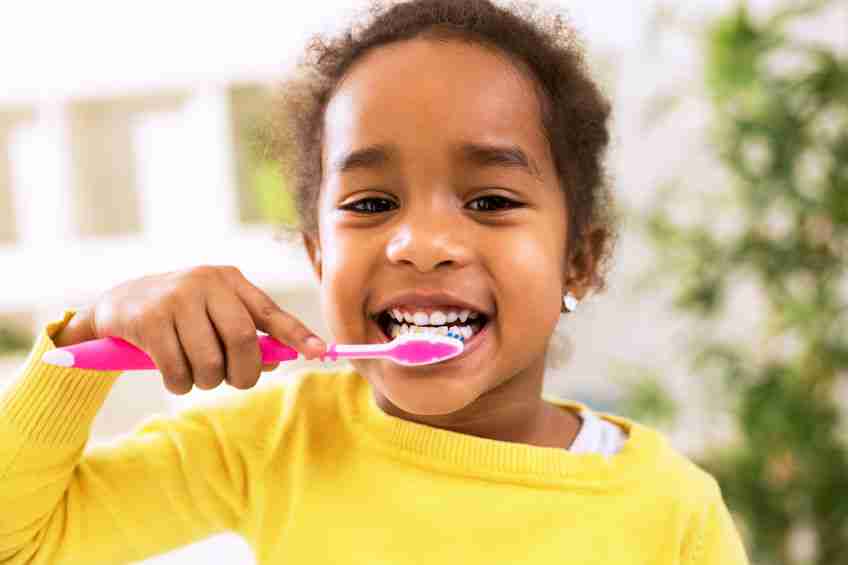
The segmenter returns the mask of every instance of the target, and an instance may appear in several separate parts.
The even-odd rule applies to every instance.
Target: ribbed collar
[[[659,432],[623,417],[597,412],[598,417],[622,426],[629,436],[621,451],[608,458],[596,453],[572,453],[565,448],[543,447],[477,437],[405,420],[385,413],[377,404],[369,381],[352,369],[345,373],[350,388],[344,396],[349,405],[345,407],[351,418],[351,423],[360,433],[359,437],[370,445],[392,456],[442,471],[524,484],[552,484],[611,489],[636,481],[645,473],[655,468],[665,439]],[[573,411],[590,410],[584,403],[556,398],[543,394],[545,400],[564,409]]]

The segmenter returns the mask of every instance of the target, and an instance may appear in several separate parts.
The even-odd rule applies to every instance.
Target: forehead
[[[504,55],[479,45],[452,40],[415,39],[381,47],[370,53],[351,68],[333,95],[325,116],[325,151],[329,157],[365,143],[392,142],[409,145],[432,143],[441,139],[448,141],[471,139],[479,141],[510,142],[521,145],[541,159],[547,155],[537,98],[532,80]]]

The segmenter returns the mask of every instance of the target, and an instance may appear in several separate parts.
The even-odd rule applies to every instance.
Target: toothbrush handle
[[[298,359],[299,354],[297,350],[280,342],[274,338],[268,335],[263,335],[258,337],[258,341],[261,353],[262,363],[267,364]]]
[[[89,341],[57,349],[70,351],[75,359],[74,366],[81,368],[108,371],[121,371],[158,369],[153,360],[142,350],[122,339],[113,336]],[[257,340],[261,352],[263,364],[269,364],[297,359],[299,354],[295,349],[281,343],[273,337],[266,335],[260,335]]]

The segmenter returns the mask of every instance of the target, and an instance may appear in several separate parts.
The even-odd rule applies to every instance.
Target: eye
[[[369,214],[376,211],[373,209],[376,202],[378,207],[384,206],[386,203],[394,205],[394,203],[390,199],[371,197],[373,198],[364,198],[340,207],[343,210],[348,210],[356,212],[363,212]],[[361,205],[365,205],[366,209],[361,208],[355,209],[353,208]],[[383,211],[387,211],[385,210],[377,210],[376,212]]]
[[[372,197],[358,200],[340,207],[339,209],[362,213],[370,214],[388,211],[384,206],[397,206],[392,200],[381,198]],[[487,201],[491,203],[475,211],[495,211],[503,209],[508,209],[520,207],[521,203],[503,196],[497,195],[490,195],[480,197],[472,201],[472,204],[479,201]]]
[[[488,201],[494,203],[496,210],[504,209],[503,205],[508,204],[508,209],[520,207],[521,203],[503,196],[497,195],[489,195],[480,197],[472,201],[471,204],[481,201]],[[488,210],[476,210],[479,211],[493,211],[490,209]],[[490,207],[487,206],[483,208]]]

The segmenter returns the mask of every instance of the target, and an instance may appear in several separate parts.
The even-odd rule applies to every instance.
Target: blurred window
[[[162,93],[153,95],[79,101],[70,104],[71,144],[74,164],[75,222],[81,236],[111,236],[141,233],[142,229],[142,216],[139,195],[137,163],[133,145],[134,127],[139,117],[158,112],[173,112],[179,110],[185,99],[182,93]]]
[[[0,245],[15,243],[19,240],[18,223],[15,217],[15,205],[12,187],[13,175],[9,149],[10,139],[15,128],[23,124],[33,122],[35,118],[35,110],[31,108],[7,108],[0,111]]]

